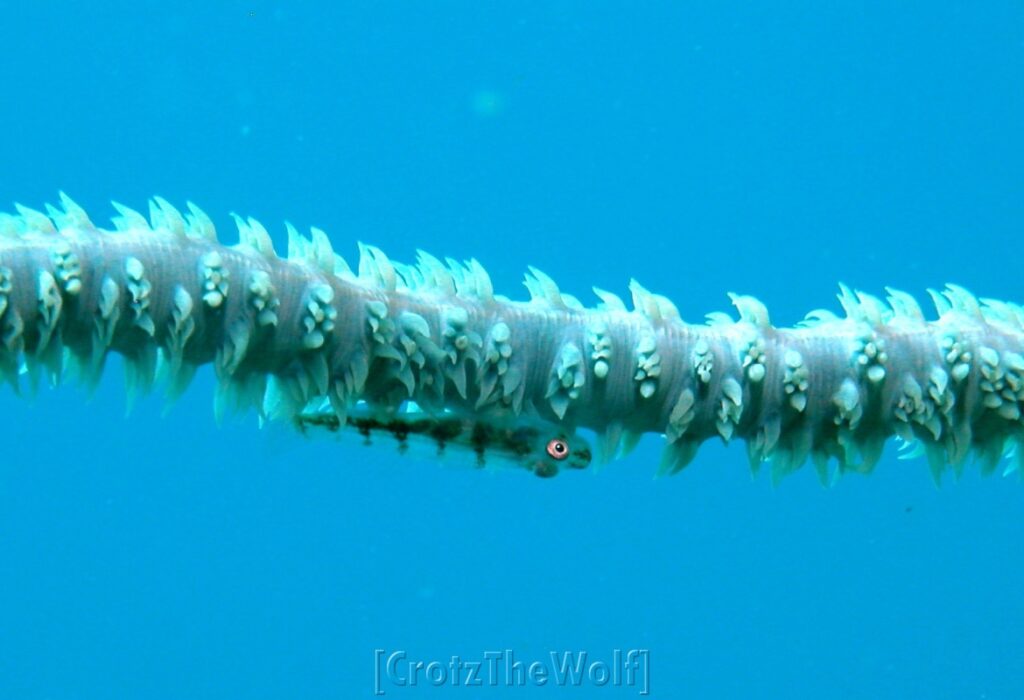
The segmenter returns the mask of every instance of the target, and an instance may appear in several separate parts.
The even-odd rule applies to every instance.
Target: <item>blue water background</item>
[[[0,199],[39,207],[62,188],[104,223],[112,198],[143,210],[150,195],[200,203],[232,241],[231,211],[258,217],[284,250],[283,221],[322,227],[351,262],[362,239],[407,262],[417,249],[484,262],[499,292],[525,299],[521,273],[534,264],[591,304],[591,284],[625,294],[630,277],[673,299],[690,322],[728,306],[727,291],[754,294],[768,305],[775,323],[790,324],[815,307],[836,309],[837,281],[881,295],[888,284],[917,294],[953,280],[984,296],[1023,301],[1024,12],[1019,3],[778,3],[534,3],[8,2],[0,20]],[[425,661],[507,648],[528,660],[558,650],[650,649],[653,698],[1024,698],[1023,484],[970,472],[936,490],[924,462],[896,461],[891,447],[875,474],[823,490],[809,468],[774,488],[765,476],[751,480],[743,447],[708,444],[682,477],[652,480],[661,442],[649,436],[631,456],[598,471],[544,481],[517,473],[448,468],[347,441],[302,440],[282,428],[259,431],[253,414],[214,424],[208,371],[165,417],[161,396],[145,398],[126,419],[122,376],[114,362],[93,399],[74,386],[42,391],[33,402],[0,396],[0,698],[358,698],[372,695],[373,649],[403,650]],[[420,688],[388,688],[388,697],[636,697],[635,689]]]

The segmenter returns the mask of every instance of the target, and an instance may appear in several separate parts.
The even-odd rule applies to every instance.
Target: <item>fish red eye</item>
[[[562,460],[569,456],[569,448],[567,443],[565,440],[556,438],[549,441],[546,448],[547,454],[551,457],[557,460]]]

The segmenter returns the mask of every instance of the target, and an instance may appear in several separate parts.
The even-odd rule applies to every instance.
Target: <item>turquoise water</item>
[[[101,222],[112,198],[142,209],[152,194],[201,204],[228,233],[231,210],[260,218],[283,250],[283,221],[323,227],[350,261],[361,239],[407,261],[419,249],[485,263],[499,292],[523,299],[522,272],[532,263],[589,303],[591,284],[624,293],[630,276],[675,301],[688,321],[727,307],[729,291],[758,295],[783,325],[815,307],[833,308],[839,280],[876,294],[887,284],[916,293],[952,280],[983,296],[1022,301],[1024,12],[1018,3],[922,4],[912,10],[796,2],[775,6],[582,3],[511,5],[474,3],[14,3],[4,6],[0,23],[0,197],[37,207],[64,189]],[[205,372],[166,417],[159,395],[145,399],[125,418],[123,380],[114,365],[91,401],[78,387],[45,390],[32,402],[0,395],[5,453],[0,465],[0,698],[372,698],[378,649],[426,662],[507,650],[527,662],[570,651],[612,661],[615,650],[648,650],[651,698],[1024,698],[1022,484],[971,473],[936,490],[923,462],[896,461],[892,447],[874,475],[823,490],[807,468],[775,489],[764,476],[751,481],[742,447],[708,444],[683,476],[652,481],[661,444],[650,436],[632,455],[599,471],[544,481],[517,473],[445,468],[349,440],[303,440],[282,428],[259,430],[252,414],[214,424],[211,375]],[[402,685],[384,674],[384,697],[638,697],[637,685],[527,686]]]

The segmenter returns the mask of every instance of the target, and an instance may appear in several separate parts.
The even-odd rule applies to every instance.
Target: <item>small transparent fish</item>
[[[552,477],[563,467],[582,469],[590,465],[592,455],[590,444],[580,435],[568,433],[559,426],[538,422],[493,423],[446,412],[437,416],[426,413],[410,403],[397,413],[377,414],[361,403],[352,409],[345,419],[345,425],[363,435],[369,445],[376,436],[387,436],[397,441],[400,452],[405,453],[409,448],[410,440],[436,445],[436,456],[443,456],[452,450],[474,455],[476,466],[482,467],[489,463],[502,462],[526,469],[541,477]],[[343,428],[341,421],[328,403],[315,407],[308,407],[295,417],[295,423],[301,432],[317,431],[338,432]]]

